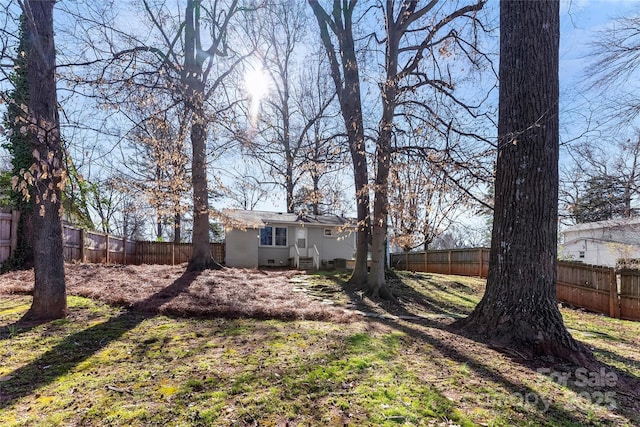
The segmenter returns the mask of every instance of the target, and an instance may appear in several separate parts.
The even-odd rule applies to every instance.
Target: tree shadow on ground
[[[68,336],[35,360],[5,375],[6,380],[0,383],[0,409],[5,408],[15,401],[32,393],[39,388],[49,384],[69,372],[80,363],[87,359],[127,332],[133,329],[153,314],[144,314],[140,310],[149,313],[154,313],[167,301],[185,291],[198,276],[199,272],[186,272],[170,285],[133,307],[139,310],[128,310],[99,324]],[[76,351],[79,347],[83,351]]]
[[[360,286],[350,284],[336,276],[327,276],[327,278],[339,286],[347,297],[350,306],[366,313],[374,313],[391,317],[413,318],[444,319],[453,319],[463,317],[469,314],[471,310],[467,306],[450,301],[445,302],[421,292],[406,284],[404,279],[391,270],[387,275],[387,284],[396,300],[373,300],[365,296],[365,290]],[[470,304],[476,302],[459,292],[455,296],[462,300],[467,300]],[[428,280],[429,276],[420,275],[412,278],[418,280]],[[429,281],[430,286],[437,286]],[[462,292],[466,294],[471,292]]]
[[[372,300],[363,296],[363,290],[336,278],[332,280],[341,286],[348,297],[351,305],[366,313],[378,313],[377,317],[370,314],[371,321],[378,322],[407,335],[415,342],[435,349],[445,358],[453,361],[460,365],[464,364],[475,373],[498,387],[504,388],[511,398],[506,402],[491,401],[496,397],[489,392],[485,393],[488,406],[511,406],[519,407],[521,412],[526,412],[526,421],[538,425],[557,423],[564,425],[583,425],[584,417],[539,394],[537,390],[519,381],[507,372],[502,372],[484,361],[482,355],[473,358],[475,344],[471,341],[459,340],[448,328],[452,318],[448,316],[452,307],[443,308],[439,300],[420,295],[410,286],[404,283],[401,277],[394,274],[391,276],[397,280],[391,284],[395,297],[401,296],[398,301],[392,302],[385,300]],[[425,311],[431,310],[437,316],[429,317],[415,315],[415,310],[407,309],[403,301],[421,304]],[[433,386],[439,388],[440,395],[447,391],[440,386]],[[468,310],[461,306],[456,308],[463,313]],[[486,352],[492,353],[492,349],[486,348]],[[435,310],[430,309],[435,306]]]
[[[569,365],[562,361],[547,359],[527,359],[518,353],[502,349],[493,349],[505,355],[516,364],[546,376],[551,380],[562,386],[565,391],[569,390],[577,395],[581,396],[626,418],[632,424],[640,423],[640,378],[601,361],[596,361],[587,367]],[[403,303],[401,297],[399,302],[363,300],[354,300],[361,308],[387,312],[376,319],[412,337],[437,348],[447,357],[459,363],[466,363],[479,374],[501,384],[515,396],[530,396],[539,398],[541,402],[544,396],[539,396],[535,390],[525,385],[514,382],[481,363],[478,359],[473,360],[446,342],[457,336],[490,348],[481,337],[459,332],[450,327],[453,316],[440,317],[418,316]],[[568,419],[576,421],[577,425],[585,418],[578,418],[574,411],[579,409],[579,402],[569,408],[550,404],[550,412],[546,411],[543,417],[546,421],[551,415],[561,421]],[[417,296],[413,300],[427,310],[434,306],[438,307],[433,312],[438,315],[451,313],[452,308],[448,302],[444,304],[436,299]],[[407,285],[400,276],[392,272],[391,276],[394,280],[392,290],[402,295],[418,293],[411,287]],[[433,328],[449,336],[447,340],[439,339],[419,329],[419,327]],[[638,362],[608,351],[608,357],[623,363],[637,364]],[[453,308],[464,316],[471,311],[467,307],[454,304]],[[351,300],[359,296],[347,285],[342,285]]]
[[[0,327],[0,341],[9,339],[14,338],[24,333],[28,332],[38,326],[47,322],[45,321],[25,321],[21,319],[16,321],[11,324]]]
[[[605,358],[612,360],[623,365],[634,366],[636,370],[640,371],[640,361],[621,355],[610,350],[594,344],[592,343],[587,344],[590,348],[596,355],[600,355]],[[626,372],[627,375],[633,376],[633,374]],[[635,377],[636,379],[640,380],[639,378]]]

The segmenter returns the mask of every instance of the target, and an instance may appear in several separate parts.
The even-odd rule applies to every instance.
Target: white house
[[[224,210],[220,216],[225,228],[225,264],[230,267],[254,268],[266,266],[277,267],[289,266],[302,269],[313,268],[326,268],[334,266],[334,260],[351,260],[354,256],[356,245],[355,221],[343,217],[331,215],[320,215],[320,216],[260,211],[234,210]]]
[[[559,251],[560,258],[580,261],[589,264],[615,267],[619,259],[640,259],[640,218],[633,218],[629,219],[619,219],[578,224],[568,228],[563,233],[563,241]]]

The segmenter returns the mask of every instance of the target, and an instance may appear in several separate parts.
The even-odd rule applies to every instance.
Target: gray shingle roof
[[[355,226],[355,220],[335,215],[301,215],[297,214],[276,212],[225,209],[221,212],[220,217],[224,225],[233,228],[254,228],[269,224],[277,223],[281,224],[302,225],[335,226]]]
[[[572,232],[585,230],[606,229],[611,229],[629,227],[636,227],[640,226],[640,218],[624,218],[620,219],[617,219],[600,221],[596,222],[582,223],[571,226],[564,230],[566,232]]]

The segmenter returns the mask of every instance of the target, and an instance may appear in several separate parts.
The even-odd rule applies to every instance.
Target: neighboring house
[[[259,211],[233,210],[224,210],[220,216],[225,229],[225,264],[230,267],[256,268],[266,266],[276,267],[313,268],[329,268],[334,266],[334,260],[349,260],[353,258],[356,246],[356,228],[354,220],[332,215],[323,215],[319,216]]]
[[[579,224],[568,228],[563,233],[563,242],[559,251],[560,258],[583,262],[587,264],[615,267],[619,259],[640,259],[640,218],[633,218],[629,219],[619,219]]]

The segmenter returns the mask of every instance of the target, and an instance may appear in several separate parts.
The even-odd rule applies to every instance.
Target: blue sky
[[[624,0],[562,0],[561,5],[561,45],[560,49],[561,71],[560,77],[562,83],[566,84],[579,77],[584,68],[585,61],[583,57],[588,49],[588,45],[597,31],[605,29],[614,18],[636,14],[640,11],[640,1]]]
[[[595,39],[598,31],[605,30],[616,18],[640,14],[640,1],[636,0],[561,0],[561,8],[560,84],[561,88],[561,126],[565,133],[560,137],[564,140],[568,140],[584,131],[587,126],[587,116],[602,106],[600,97],[596,94],[585,92],[585,85],[580,82],[590,71],[590,61],[586,56],[589,51],[589,44]],[[628,129],[621,129],[622,133],[634,131],[630,125]],[[608,93],[615,93],[616,88],[610,88]],[[580,115],[585,115],[581,120]]]

